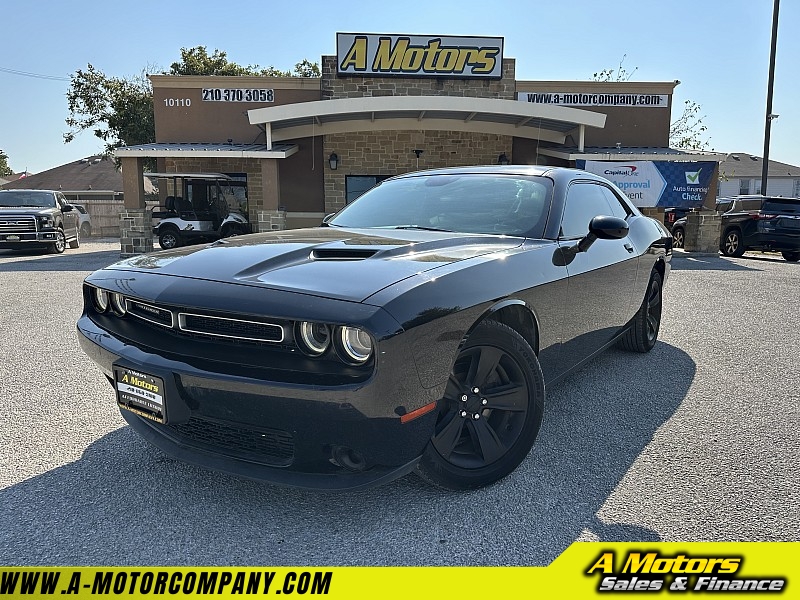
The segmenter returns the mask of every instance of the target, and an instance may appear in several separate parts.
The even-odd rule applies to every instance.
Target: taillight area
[[[751,213],[752,218],[755,220],[769,220],[777,218],[779,216],[776,214],[767,214],[756,212],[755,213]]]

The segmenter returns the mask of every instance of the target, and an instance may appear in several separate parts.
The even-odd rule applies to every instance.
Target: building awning
[[[539,154],[572,161],[577,160],[610,161],[712,161],[723,162],[728,154],[723,153],[676,149],[665,147],[622,147],[586,147],[581,150],[577,147],[555,148],[539,148]]]
[[[436,130],[477,132],[543,140],[563,144],[568,135],[575,135],[581,148],[585,126],[604,128],[606,118],[604,114],[573,108],[550,105],[541,105],[511,100],[441,96],[389,96],[353,98],[305,102],[248,110],[250,124],[264,124],[268,146],[276,142],[320,135],[373,130]]]
[[[151,143],[117,148],[114,152],[116,158],[132,157],[209,158],[235,158],[284,159],[298,152],[298,146],[294,144],[275,144],[269,149],[263,144],[235,144],[221,143],[217,144],[203,143]]]

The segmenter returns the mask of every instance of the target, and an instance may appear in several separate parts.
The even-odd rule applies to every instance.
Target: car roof
[[[551,178],[566,177],[572,178],[577,177],[609,183],[607,179],[591,173],[577,169],[542,165],[476,165],[458,167],[440,168],[409,172],[392,177],[389,179],[400,179],[434,175],[478,174],[501,175],[544,176]]]

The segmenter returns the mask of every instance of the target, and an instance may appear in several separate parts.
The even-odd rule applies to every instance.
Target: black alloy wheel
[[[685,238],[684,234],[684,230],[680,227],[675,227],[672,232],[673,240],[673,248],[684,248]]]
[[[800,251],[785,251],[781,253],[783,257],[787,262],[798,262],[800,259]]]
[[[56,230],[55,237],[55,242],[49,245],[50,252],[56,254],[60,254],[64,252],[66,248],[66,239],[63,231],[60,227]]]
[[[658,271],[653,269],[642,304],[634,317],[630,327],[620,339],[619,345],[626,350],[643,353],[649,352],[655,345],[659,333],[662,314],[662,277]]]
[[[743,255],[745,251],[745,248],[742,243],[740,230],[734,229],[726,231],[721,248],[723,255],[731,257],[739,257]]]
[[[425,480],[439,487],[458,490],[478,488],[492,483],[511,473],[527,455],[533,445],[541,423],[544,401],[544,382],[538,359],[528,343],[518,332],[501,323],[486,321],[475,329],[458,355],[441,401],[435,431],[417,468],[417,473]]]
[[[166,250],[175,248],[180,246],[180,237],[177,231],[173,228],[169,228],[161,233],[159,236],[159,244],[161,248]]]

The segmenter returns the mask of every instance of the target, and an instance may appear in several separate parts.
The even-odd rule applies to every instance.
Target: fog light
[[[361,364],[367,361],[370,357],[372,353],[373,347],[372,339],[366,331],[360,328],[344,326],[339,328],[339,341],[346,360],[357,364]]]
[[[103,313],[108,310],[109,302],[109,296],[107,292],[99,288],[94,288],[92,295],[93,300],[95,308],[98,312]]]

